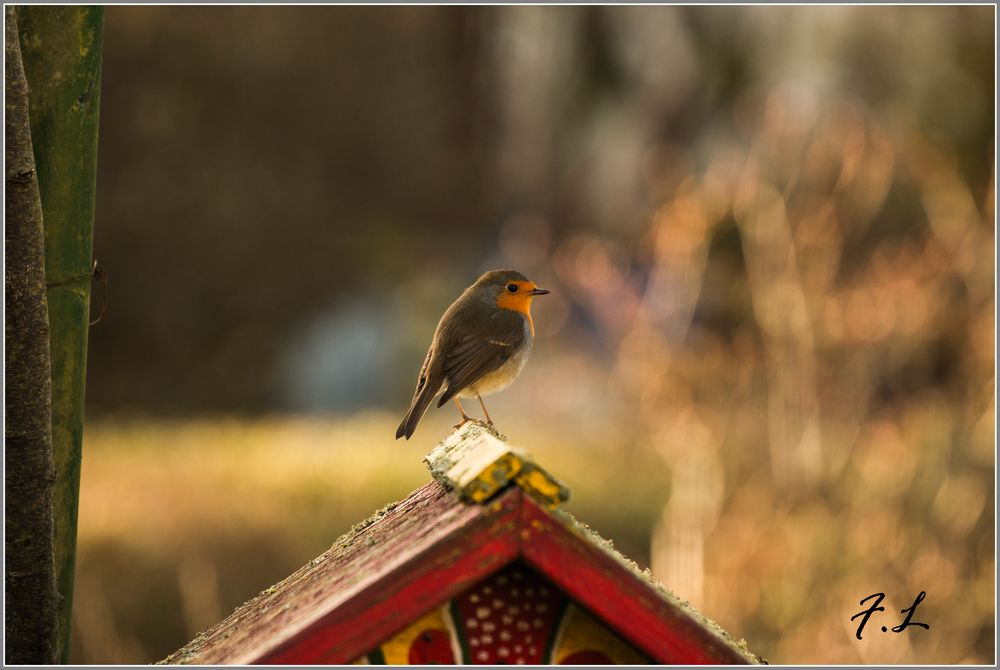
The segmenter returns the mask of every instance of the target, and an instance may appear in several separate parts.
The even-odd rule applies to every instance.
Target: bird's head
[[[516,311],[530,316],[530,306],[532,300],[535,296],[549,294],[549,290],[540,288],[521,273],[514,270],[494,270],[483,275],[476,281],[477,290],[488,291],[494,298],[497,306],[503,309]]]

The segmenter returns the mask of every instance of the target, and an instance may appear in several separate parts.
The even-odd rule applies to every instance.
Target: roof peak
[[[385,507],[341,537],[329,549],[278,584],[266,590],[162,662],[212,664],[285,663],[352,663],[435,608],[445,604],[515,561],[521,561],[567,594],[572,600],[656,663],[758,663],[763,661],[739,642],[613,548],[612,544],[562,510],[552,509],[568,498],[568,490],[527,455],[482,424],[471,424],[452,434],[425,458],[434,479],[402,501]]]
[[[570,498],[570,491],[566,486],[538,464],[528,452],[507,443],[505,437],[488,424],[473,419],[454,432],[423,458],[435,480],[457,493],[466,502],[481,504],[486,502],[499,492],[511,485],[517,486],[548,508],[554,509]]]

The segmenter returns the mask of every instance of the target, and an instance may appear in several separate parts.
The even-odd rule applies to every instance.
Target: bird
[[[396,439],[411,437],[432,400],[441,392],[437,408],[454,399],[463,419],[453,427],[459,428],[471,420],[460,403],[459,398],[478,398],[489,426],[494,425],[481,396],[497,392],[509,386],[523,369],[531,349],[534,337],[534,327],[530,312],[533,298],[551,292],[539,287],[516,270],[500,269],[484,273],[451,304],[440,319],[421,368],[410,406],[396,432]]]

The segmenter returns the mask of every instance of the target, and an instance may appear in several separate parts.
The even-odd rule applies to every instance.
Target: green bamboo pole
[[[59,656],[64,663],[68,660],[74,573],[81,456],[92,254],[103,17],[102,7],[74,6],[23,6],[16,9],[25,74],[29,87],[30,122],[44,221],[45,265],[48,294],[52,388],[52,442],[56,481],[53,496],[55,572],[58,591],[62,597],[59,610]]]

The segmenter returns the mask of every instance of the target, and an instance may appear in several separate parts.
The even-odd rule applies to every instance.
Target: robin
[[[436,406],[440,407],[453,398],[463,417],[456,429],[471,420],[462,407],[459,398],[478,398],[489,425],[494,425],[481,396],[499,391],[509,386],[522,370],[532,346],[534,331],[530,310],[532,299],[550,292],[539,287],[515,270],[494,270],[484,274],[473,284],[447,309],[439,322],[419,375],[411,405],[396,432],[396,438],[410,438],[432,399],[445,388]]]

